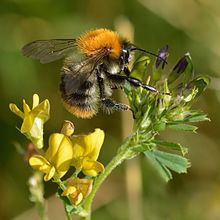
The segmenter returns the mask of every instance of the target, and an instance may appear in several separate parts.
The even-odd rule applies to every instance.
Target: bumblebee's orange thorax
[[[117,33],[107,29],[96,29],[96,30],[88,32],[83,35],[76,40],[76,43],[80,50],[88,56],[94,55],[100,52],[101,50],[106,49],[109,51],[109,57],[113,59],[117,59],[120,55],[122,50],[122,42],[121,38]]]

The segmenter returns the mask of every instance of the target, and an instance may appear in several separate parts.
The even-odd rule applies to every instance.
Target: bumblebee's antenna
[[[166,60],[158,55],[154,53],[144,50],[146,49],[138,48],[134,46],[135,47],[131,48],[131,51],[135,51],[136,50],[141,51],[148,54],[152,55],[163,61],[167,64],[168,64]]]

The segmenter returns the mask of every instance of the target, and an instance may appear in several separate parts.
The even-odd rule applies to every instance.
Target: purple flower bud
[[[186,53],[178,62],[173,69],[173,71],[179,74],[183,73],[188,65],[188,61],[187,58],[189,55],[189,53]]]
[[[168,50],[168,45],[167,45],[163,47],[159,50],[157,59],[155,65],[156,68],[160,68],[159,67],[162,62],[162,70],[164,67],[166,62],[165,62],[166,60],[169,55]]]

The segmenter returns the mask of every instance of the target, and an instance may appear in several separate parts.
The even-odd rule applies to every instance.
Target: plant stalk
[[[84,217],[84,220],[91,220],[91,210],[92,202],[94,198],[97,191],[101,185],[111,172],[126,159],[129,153],[129,145],[131,140],[131,136],[124,144],[122,144],[118,152],[114,158],[113,156],[113,158],[106,167],[104,172],[99,175],[95,181],[92,191],[86,199],[84,203],[84,209],[88,212],[88,216]]]
[[[48,220],[46,209],[45,199],[42,203],[40,202],[37,203],[36,206],[38,210],[38,214],[39,214],[41,220]]]
[[[28,181],[31,201],[35,203],[39,216],[41,220],[48,220],[47,213],[46,200],[45,202],[44,195],[44,190],[43,179],[43,175],[40,173],[36,171],[37,172],[34,172],[32,176],[29,179],[29,183]]]

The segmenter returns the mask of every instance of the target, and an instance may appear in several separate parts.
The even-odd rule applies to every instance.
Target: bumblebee
[[[77,117],[82,118],[92,118],[97,113],[100,108],[109,113],[113,111],[125,111],[131,109],[127,104],[118,103],[110,98],[114,88],[121,88],[127,80],[132,85],[136,87],[140,86],[152,92],[157,92],[157,90],[151,86],[142,84],[142,82],[135,78],[129,76],[130,73],[128,65],[132,57],[132,51],[137,50],[152,54],[144,49],[138,48],[134,45],[120,36],[118,33],[107,29],[95,29],[97,30],[90,31],[75,39],[63,39],[41,40],[37,40],[27,44],[22,49],[23,55],[31,58],[40,60],[41,63],[48,63],[65,57],[64,63],[61,69],[61,75],[60,90],[63,103],[67,110]]]

